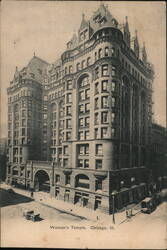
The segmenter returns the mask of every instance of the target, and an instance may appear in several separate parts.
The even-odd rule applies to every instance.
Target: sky
[[[93,12],[97,10],[101,2],[108,6],[109,10],[119,23],[125,22],[125,16],[128,16],[129,26],[132,37],[137,29],[140,47],[145,42],[149,61],[154,64],[155,70],[155,78],[153,87],[154,91],[153,97],[154,105],[153,109],[156,122],[166,127],[166,8],[165,2],[151,1],[146,2],[134,1],[100,1],[77,1],[73,2],[59,1],[1,1],[1,79],[0,83],[1,89],[1,132],[0,136],[3,137],[7,135],[7,96],[6,88],[9,87],[10,82],[13,78],[16,66],[21,69],[28,64],[34,53],[39,57],[51,63],[58,59],[64,51],[66,47],[66,43],[70,40],[73,34],[78,31],[81,21],[83,12],[86,19],[90,19]]]

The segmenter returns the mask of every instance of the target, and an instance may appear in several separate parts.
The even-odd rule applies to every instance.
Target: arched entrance
[[[47,172],[43,170],[40,170],[36,172],[34,180],[34,190],[37,191],[50,192],[50,180],[49,176]]]

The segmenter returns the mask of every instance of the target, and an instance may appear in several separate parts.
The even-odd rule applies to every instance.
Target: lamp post
[[[115,196],[117,193],[117,191],[113,191],[112,194],[112,206],[113,210],[112,208],[113,220],[114,225],[115,223]]]

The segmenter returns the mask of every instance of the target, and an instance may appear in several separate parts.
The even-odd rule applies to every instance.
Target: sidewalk
[[[38,202],[47,206],[49,206],[58,210],[77,217],[88,220],[96,222],[98,216],[98,221],[104,223],[113,223],[113,215],[108,215],[103,213],[99,211],[95,211],[91,209],[80,207],[71,203],[65,202],[61,200],[57,200],[56,198],[50,196],[49,194],[41,192],[34,192],[34,196],[33,199],[37,202]],[[115,222],[114,226],[117,226],[123,223],[128,221],[126,217],[126,211],[122,211],[115,214]],[[4,183],[0,185],[2,188],[7,189],[12,188],[15,192],[28,197],[30,198],[30,192],[26,190],[24,190],[17,188],[12,187]],[[135,206],[137,207],[133,209],[133,215],[136,215],[140,211],[138,206]],[[134,218],[134,216],[131,217]]]

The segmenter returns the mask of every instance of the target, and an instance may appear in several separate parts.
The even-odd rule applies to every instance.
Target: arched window
[[[97,59],[97,52],[95,52],[95,62]]]
[[[69,67],[69,73],[71,74],[73,70],[73,68],[71,64]]]
[[[80,174],[76,176],[75,179],[75,187],[77,187],[89,189],[90,184],[89,183],[89,179],[86,175],[82,174]]]
[[[83,87],[89,85],[90,84],[90,80],[88,76],[89,75],[85,75],[85,77],[81,78],[79,82],[79,87]]]
[[[98,58],[100,59],[102,56],[102,49],[100,48],[98,52]]]
[[[80,69],[80,63],[77,63],[76,67],[76,71],[79,71]]]
[[[105,47],[105,51],[104,55],[107,56],[109,56],[109,48],[107,47]]]
[[[89,66],[91,61],[91,58],[89,56],[87,59],[87,66]]]
[[[83,60],[81,66],[82,69],[86,68],[85,67],[85,60]]]

